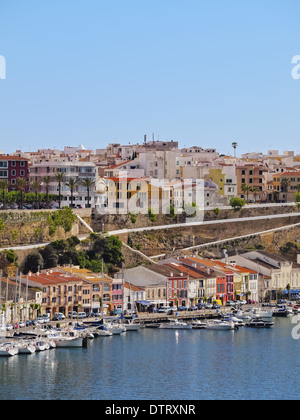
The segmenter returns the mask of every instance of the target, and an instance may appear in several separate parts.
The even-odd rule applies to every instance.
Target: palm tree
[[[286,197],[285,200],[287,203],[287,198],[288,188],[290,184],[290,178],[285,177],[281,179],[281,190],[286,193]]]
[[[23,178],[17,178],[16,182],[17,188],[20,192],[21,196],[20,208],[23,209],[23,195],[26,187],[28,183],[27,179]]]
[[[49,185],[52,181],[52,178],[50,176],[47,176],[43,177],[43,182],[46,186],[46,208],[49,208]]]
[[[90,208],[90,191],[92,187],[95,183],[91,178],[85,177],[80,183],[81,185],[87,189],[87,195],[88,193],[87,200],[87,207]]]
[[[2,180],[0,180],[0,191],[2,192],[2,196],[3,210],[5,207],[5,195],[8,190],[9,186],[9,184],[8,180],[4,179]]]
[[[259,191],[260,191],[258,187],[252,187],[251,190],[252,193],[254,193],[254,199],[256,203],[256,196]]]
[[[61,186],[64,181],[64,173],[60,172],[56,172],[55,174],[54,172],[54,178],[55,180],[58,184],[59,200],[59,208],[61,208]]]
[[[77,180],[73,178],[68,178],[70,179],[66,182],[65,183],[66,186],[70,188],[71,196],[71,206],[73,209],[73,202],[74,196],[73,198],[74,191],[78,183],[78,180]]]
[[[42,184],[42,181],[40,180],[36,180],[31,182],[31,186],[35,193],[36,197],[36,208],[38,209],[39,207],[38,194]]]
[[[244,194],[247,193],[247,203],[249,202],[248,198],[249,196],[249,192],[251,188],[250,186],[245,183],[243,183],[241,187],[242,191]]]

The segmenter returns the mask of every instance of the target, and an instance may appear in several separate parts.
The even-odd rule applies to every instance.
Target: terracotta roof
[[[0,155],[0,160],[4,160],[7,161],[5,160],[14,161],[22,161],[29,162],[29,160],[25,158],[17,156],[5,155]]]

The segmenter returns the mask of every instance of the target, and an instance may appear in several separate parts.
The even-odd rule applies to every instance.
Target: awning
[[[146,306],[151,305],[151,302],[147,301],[136,301],[137,304],[140,304]]]

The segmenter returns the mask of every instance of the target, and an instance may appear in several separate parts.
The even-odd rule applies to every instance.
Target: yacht
[[[143,326],[139,323],[134,323],[133,321],[129,320],[128,319],[127,323],[125,323],[123,324],[127,332],[128,331],[137,331],[141,329],[142,327]]]
[[[264,321],[261,319],[254,319],[245,325],[248,327],[253,328],[270,328],[275,324],[272,322],[268,321]]]
[[[122,325],[117,323],[107,323],[107,322],[104,324],[108,331],[112,333],[114,335],[119,335],[126,332],[126,328]]]
[[[206,324],[205,329],[212,330],[234,330],[235,328],[235,326],[233,322],[231,321],[211,320],[213,321],[210,321]]]
[[[270,309],[254,308],[248,311],[252,319],[260,319],[264,321],[271,321],[273,316],[273,311]]]
[[[205,329],[205,327],[207,323],[205,322],[203,322],[199,320],[196,320],[192,322],[192,328],[195,329]]]
[[[23,340],[25,341],[20,341],[19,346],[19,354],[32,354],[36,352],[36,347],[32,341],[27,341]]]
[[[180,321],[177,319],[170,319],[168,323],[164,324],[162,323],[159,328],[160,329],[192,329],[192,324],[188,324],[182,321]]]
[[[12,343],[2,343],[0,346],[0,357],[11,357],[17,355],[19,352],[19,347]]]

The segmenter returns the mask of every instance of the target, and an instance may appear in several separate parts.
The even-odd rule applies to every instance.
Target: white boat
[[[135,323],[132,321],[128,320],[128,323],[123,324],[127,332],[128,331],[139,331],[142,327],[143,326],[139,323]]]
[[[264,321],[271,321],[273,316],[273,311],[269,309],[255,308],[252,309],[248,311],[252,319],[260,319]]]
[[[235,326],[233,322],[231,321],[225,321],[217,320],[214,320],[210,321],[206,324],[205,329],[212,330],[234,330],[235,328]]]
[[[126,328],[120,324],[116,323],[105,323],[105,326],[109,332],[110,332],[114,335],[119,335],[126,332]]]
[[[235,312],[234,311],[234,316],[239,319],[246,322],[248,322],[253,318],[248,314],[247,314],[244,312],[240,310],[239,310]]]
[[[162,323],[159,328],[160,329],[192,329],[192,324],[188,324],[182,321],[180,321],[177,319],[170,319],[168,323]]]
[[[36,347],[33,342],[29,341],[21,341],[19,344],[19,354],[32,354],[36,352]]]
[[[19,352],[19,347],[11,343],[2,343],[0,347],[0,357],[11,357],[17,355]]]
[[[196,320],[192,322],[192,328],[195,329],[205,329],[205,327],[207,323],[208,322],[204,322],[199,320]]]
[[[234,316],[232,316],[229,314],[224,316],[223,316],[222,320],[225,321],[232,321],[237,327],[241,327],[245,326],[245,322],[241,319],[238,318]]]
[[[50,345],[45,341],[41,340],[37,340],[35,343],[36,351],[39,352],[43,351],[48,350],[50,349]]]
[[[101,336],[111,336],[113,335],[112,332],[111,332],[103,325],[104,326],[100,326],[95,329],[94,332],[95,335],[100,337]]]

